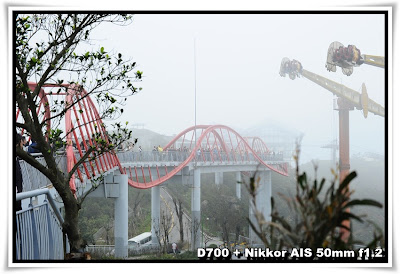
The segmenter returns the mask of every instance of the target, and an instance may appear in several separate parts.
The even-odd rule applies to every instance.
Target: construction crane
[[[297,77],[303,76],[308,79],[331,92],[338,97],[337,101],[339,116],[339,164],[340,174],[339,179],[341,183],[349,173],[350,168],[349,149],[349,111],[355,108],[363,111],[364,116],[366,119],[369,112],[380,116],[385,117],[385,108],[372,100],[368,98],[366,87],[364,83],[362,85],[362,93],[360,93],[347,87],[304,69],[301,63],[296,60],[290,60],[286,57],[282,59],[279,75],[285,77],[287,73],[290,79],[294,80]],[[343,234],[342,239],[347,240],[349,234],[346,230]],[[347,221],[345,226],[350,227],[349,223]]]
[[[336,41],[331,43],[328,49],[327,60],[325,65],[328,71],[336,72],[336,66],[341,67],[344,75],[350,76],[353,71],[353,67],[357,67],[362,64],[366,64],[382,68],[385,68],[385,58],[381,56],[377,56],[371,55],[361,54],[360,50],[356,46],[352,45],[348,45],[348,47],[344,47],[344,45]]]

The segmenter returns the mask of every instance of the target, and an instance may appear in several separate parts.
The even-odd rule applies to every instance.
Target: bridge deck
[[[172,168],[178,166],[189,157],[189,152],[177,151],[169,151],[160,153],[157,151],[144,151],[140,152],[132,151],[117,151],[117,155],[123,168],[146,167],[146,168],[159,167],[168,167],[167,172],[169,172]],[[188,165],[189,169],[193,168],[195,162],[197,166],[207,167],[214,166],[257,166],[259,163],[252,154],[248,153],[249,154],[230,153],[228,154],[220,152],[218,158],[215,157],[217,152],[204,152],[197,155],[196,159],[191,160]],[[23,180],[23,192],[51,186],[50,180],[37,170],[24,161],[20,161]],[[267,163],[273,165],[279,165],[284,163],[283,156],[282,154],[273,155],[273,154],[259,156]],[[62,172],[67,172],[66,155],[56,155],[56,161],[58,162],[58,166]],[[45,166],[44,158],[37,154],[35,158]],[[79,158],[79,154],[76,150],[75,153],[78,160]],[[84,175],[83,168],[81,169],[81,170]],[[246,167],[243,171],[248,170]]]

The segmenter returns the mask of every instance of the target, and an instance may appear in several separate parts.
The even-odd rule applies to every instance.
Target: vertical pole
[[[271,170],[267,171],[263,171],[258,173],[260,177],[259,185],[256,191],[256,210],[263,214],[264,218],[267,222],[271,222],[271,210],[272,212],[271,203],[272,190],[271,185]],[[249,225],[249,232],[250,244],[263,244],[261,240],[255,233]],[[252,223],[257,227],[257,221],[253,207],[252,201],[250,199],[249,210],[249,218]]]
[[[47,257],[51,260],[56,259],[55,256],[54,248],[53,231],[52,227],[51,216],[49,204],[46,198],[45,197],[44,204],[45,202],[46,220],[48,229],[49,251],[49,257]]]
[[[241,183],[238,182],[241,182],[241,172],[236,172],[236,196],[240,201],[241,197]]]
[[[157,237],[159,234],[160,207],[160,186],[156,186],[152,188],[151,189],[151,226],[152,240],[152,244],[160,245],[159,244]]]
[[[32,198],[30,199],[29,210],[31,219],[32,237],[32,243],[33,255],[32,259],[34,260],[38,260],[42,259],[40,257],[38,233],[37,228],[35,215],[36,209],[35,211],[32,202]]]
[[[215,185],[217,185],[217,186],[222,184],[223,182],[223,172],[215,172]]]
[[[349,149],[349,112],[350,108],[349,104],[339,98],[338,100],[339,112],[339,157],[340,179],[340,184],[349,173],[350,168]],[[345,229],[341,229],[342,235],[342,240],[347,241],[350,235],[349,231]],[[344,221],[342,224],[350,229],[350,221]]]
[[[192,251],[193,251],[200,247],[200,236],[199,238],[201,219],[201,184],[201,173],[199,169],[195,169],[194,172],[194,179],[192,191],[192,201],[191,205],[192,213]]]
[[[114,230],[115,244],[115,258],[128,258],[128,177],[125,173],[120,175],[114,175],[114,183],[119,183],[119,196],[115,200],[115,226]]]
[[[194,148],[196,147],[197,139],[197,80],[196,61],[196,38],[194,38],[194,124],[195,122],[194,133],[195,141]],[[194,165],[196,169],[197,161],[197,153],[196,151]]]
[[[201,247],[202,245],[205,249],[204,238],[204,221],[202,217],[201,220],[202,227],[201,232],[202,236],[201,240],[202,238],[201,243]]]

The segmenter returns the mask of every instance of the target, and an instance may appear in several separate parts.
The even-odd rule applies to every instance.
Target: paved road
[[[171,216],[171,225],[169,237],[169,241],[178,243],[180,240],[179,226],[179,222],[178,217],[176,213],[175,208],[172,197],[170,195],[164,187],[161,187],[160,191],[161,203],[161,210],[160,214],[162,214],[162,212],[165,212]],[[187,217],[186,215],[183,216],[184,234],[184,241],[188,241],[189,238],[190,240],[190,221]]]

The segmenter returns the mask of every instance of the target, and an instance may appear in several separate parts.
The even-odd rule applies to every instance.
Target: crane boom
[[[363,83],[362,92],[361,94],[358,92],[338,83],[304,69],[300,73],[300,74],[311,81],[330,91],[334,94],[345,99],[350,102],[358,109],[368,110],[365,112],[364,110],[364,115],[366,118],[366,113],[370,112],[380,116],[385,117],[385,108],[371,99],[369,99],[367,94],[365,84]]]
[[[324,88],[330,91],[337,96],[344,99],[358,109],[362,109],[364,113],[364,117],[366,118],[369,111],[370,112],[380,116],[385,117],[385,108],[379,104],[372,100],[368,98],[367,90],[363,82],[362,89],[362,94],[345,86],[314,73],[307,70],[302,67],[301,63],[296,60],[291,61],[285,57],[282,61],[279,74],[284,77],[287,74],[289,74],[289,78],[293,80],[301,75],[306,78]]]
[[[364,59],[364,63],[367,64],[378,67],[383,68],[385,68],[385,58],[381,56],[367,55],[362,55],[363,59]]]

